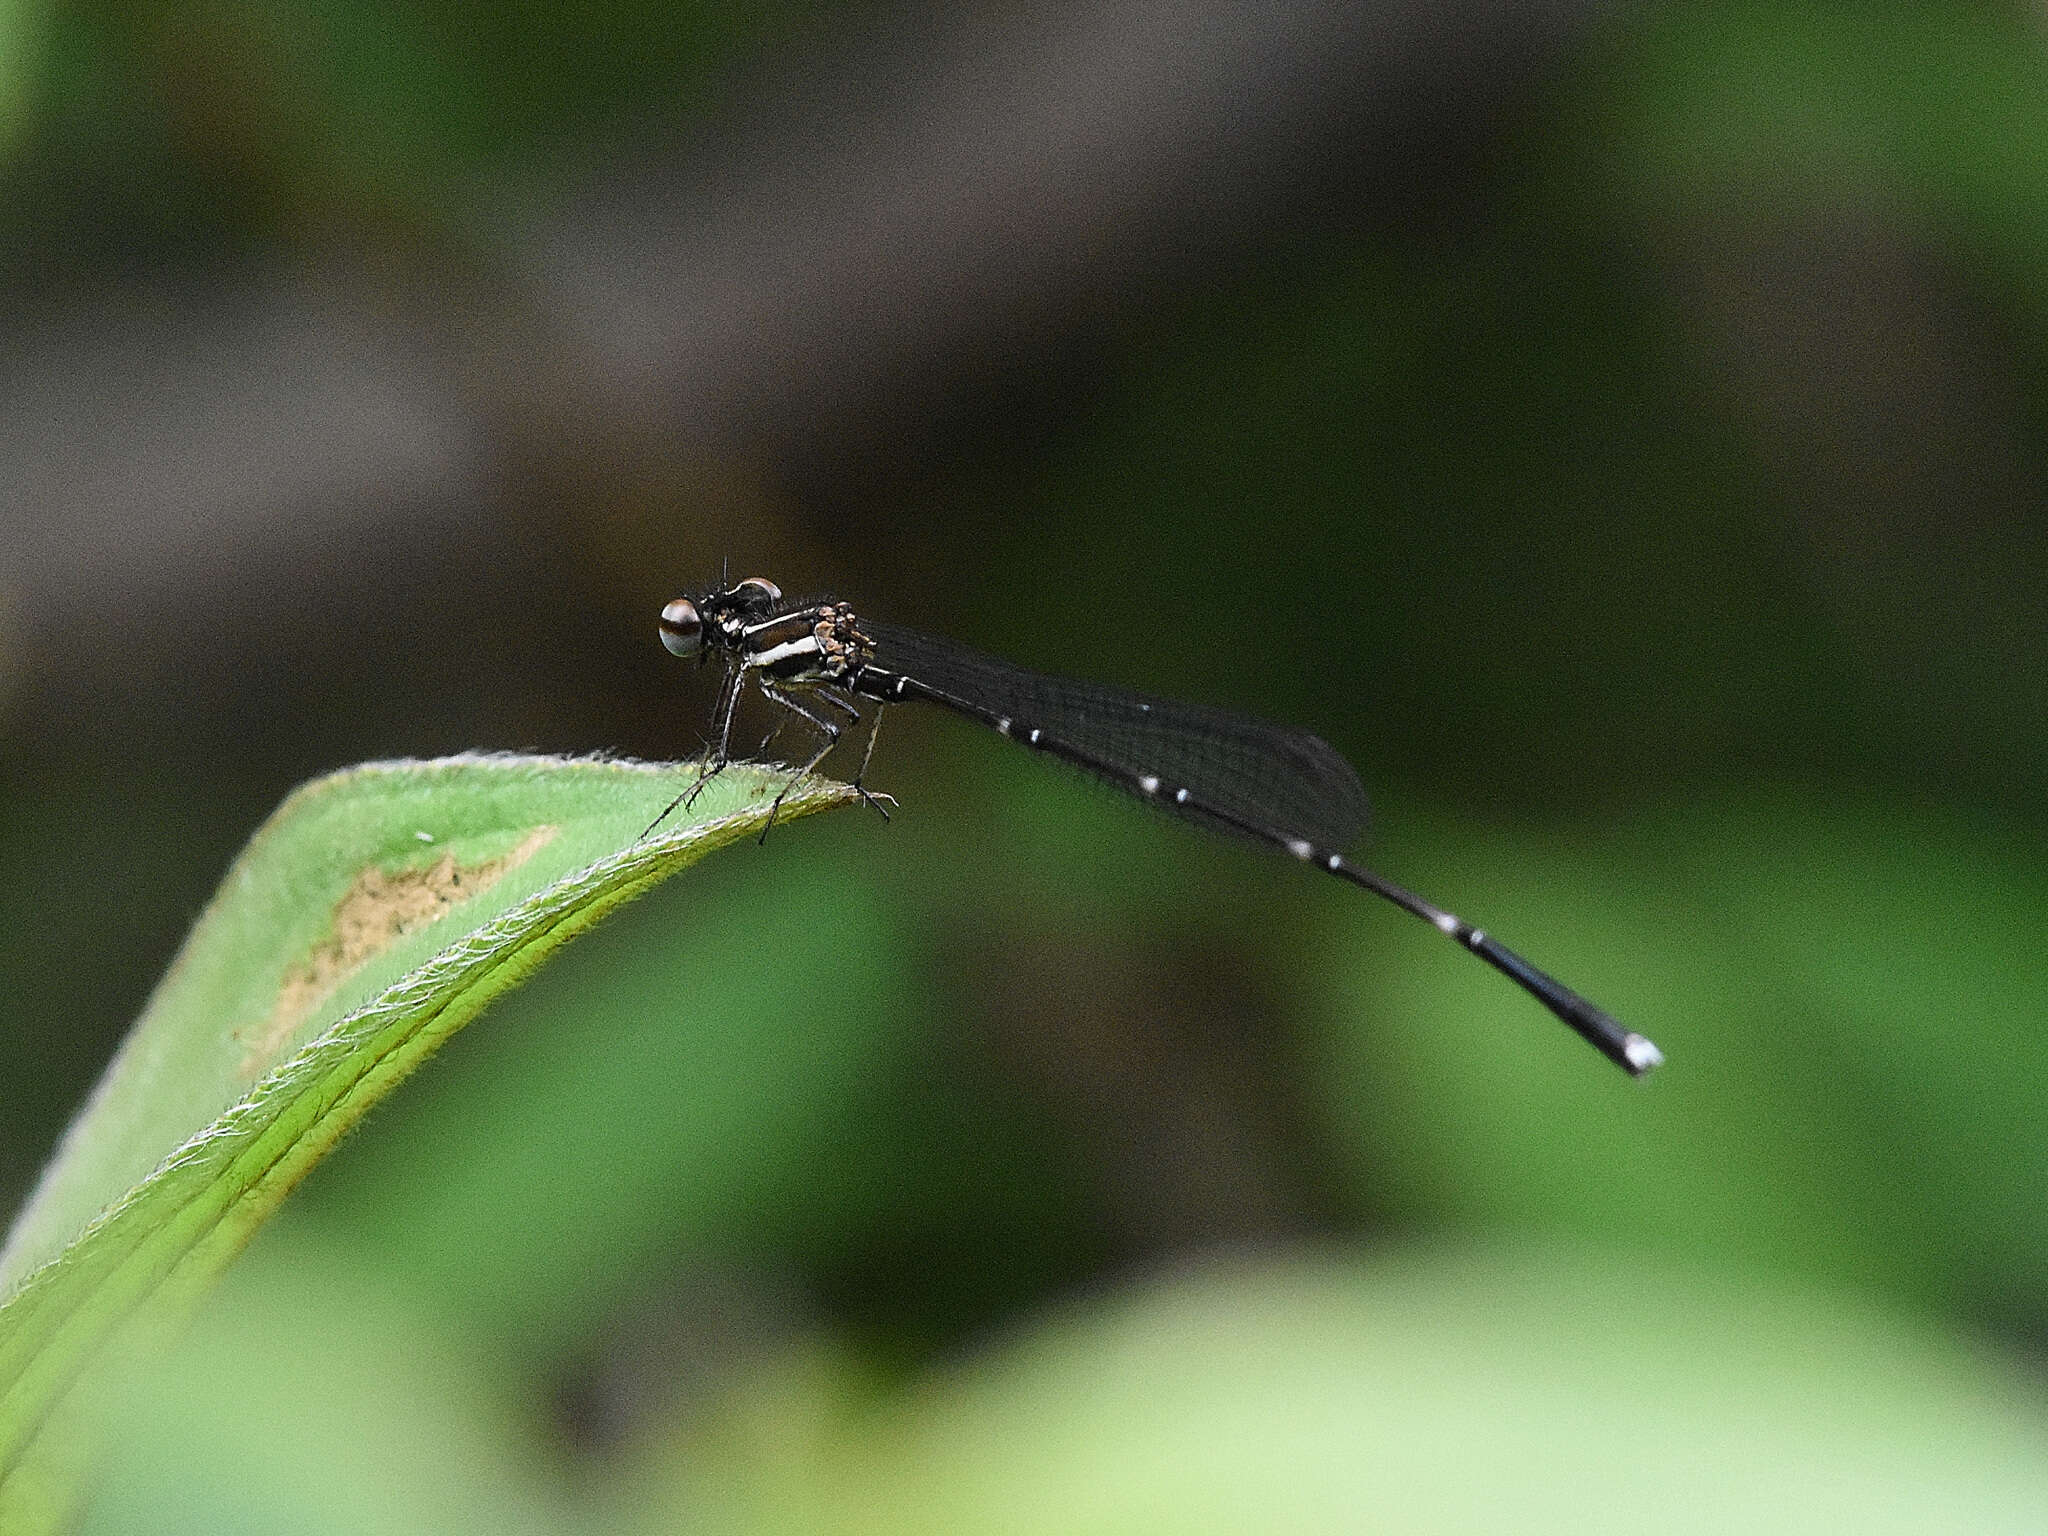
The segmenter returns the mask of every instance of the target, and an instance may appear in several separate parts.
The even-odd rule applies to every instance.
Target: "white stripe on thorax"
[[[746,665],[756,668],[769,668],[788,658],[802,656],[816,656],[819,652],[819,643],[814,634],[806,634],[803,638],[785,643],[766,651],[753,654],[747,658]]]

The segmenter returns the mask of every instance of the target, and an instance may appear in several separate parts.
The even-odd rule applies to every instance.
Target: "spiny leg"
[[[764,696],[773,698],[786,711],[777,716],[772,726],[764,736],[757,751],[758,756],[765,759],[772,744],[778,740],[789,721],[790,713],[798,714],[816,724],[821,724],[813,715],[797,706],[785,692],[773,689],[764,679],[762,686]],[[822,697],[823,690],[817,690]]]
[[[870,806],[886,821],[890,819],[888,810],[883,803],[896,804],[894,797],[882,792],[871,792],[865,789],[863,781],[872,757],[884,706],[877,701],[869,722],[870,727],[866,744],[860,763],[851,783],[863,804]]]
[[[851,723],[859,724],[861,717],[848,701],[821,686],[810,690],[813,697],[831,703],[847,713]],[[788,723],[788,714],[778,717],[775,723],[762,739],[757,755],[765,758],[771,746],[781,735]],[[815,724],[820,723],[809,712],[798,710],[784,698],[778,700],[793,712],[800,713]]]
[[[850,785],[864,804],[871,807],[887,821],[890,815],[884,800],[891,806],[897,804],[893,796],[866,790],[863,781],[872,754],[882,706],[878,701],[872,718],[867,741],[859,767]],[[844,713],[850,725],[859,725],[863,718],[851,695],[840,688],[821,686],[814,690],[814,696],[822,703],[828,704]]]
[[[780,808],[790,793],[806,779],[838,742],[842,733],[841,727],[808,709],[788,694],[763,681],[760,688],[764,696],[808,721],[819,730],[824,739],[819,747],[803,765],[796,769],[771,804],[767,822],[764,826],[759,841],[764,842],[777,817]],[[833,700],[845,707],[842,701]]]
[[[641,834],[642,840],[648,836],[679,807],[688,808],[711,778],[722,772],[729,762],[729,742],[737,700],[746,677],[742,668],[731,668],[723,681],[720,699],[714,710],[714,735],[718,738],[715,749],[707,742],[706,755],[696,779],[688,788],[677,795]]]
[[[710,779],[723,772],[730,762],[730,739],[735,718],[737,702],[743,690],[746,677],[745,668],[736,667],[730,669],[715,717],[714,730],[718,740],[715,749],[709,748],[697,779],[686,793],[684,804],[687,810]]]

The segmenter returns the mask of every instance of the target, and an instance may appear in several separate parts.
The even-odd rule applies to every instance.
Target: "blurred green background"
[[[956,722],[892,712],[869,780],[902,800],[894,823],[841,814],[716,858],[595,934],[406,1085],[267,1230],[172,1366],[137,1387],[85,1518],[91,1531],[2038,1530],[2048,1488],[2048,967],[2038,929],[2048,906],[2048,24],[2035,6],[1230,3],[935,6],[16,1],[0,30],[0,1199],[14,1206],[241,841],[296,781],[347,762],[484,747],[685,757],[700,746],[711,681],[661,652],[652,618],[676,592],[754,572],[1046,668],[1252,710],[1326,735],[1375,792],[1374,865],[1479,922],[1662,1044],[1670,1066],[1631,1085],[1484,967],[1357,891],[1158,821]]]

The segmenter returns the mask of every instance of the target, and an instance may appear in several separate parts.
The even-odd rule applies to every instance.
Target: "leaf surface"
[[[520,981],[558,946],[618,906],[716,848],[761,831],[784,774],[734,765],[647,838],[645,828],[693,779],[694,769],[609,760],[470,755],[434,761],[368,764],[310,783],[292,794],[243,851],[60,1147],[0,1254],[0,1512],[16,1469],[53,1409],[90,1362],[130,1324],[199,1294],[294,1186],[370,1108],[497,995]],[[850,800],[845,786],[815,780],[783,802],[777,822]]]

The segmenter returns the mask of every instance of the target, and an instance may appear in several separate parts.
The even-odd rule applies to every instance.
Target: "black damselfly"
[[[677,598],[662,611],[662,643],[678,657],[720,658],[728,668],[714,716],[712,743],[695,783],[658,817],[649,832],[728,764],[736,703],[750,678],[767,698],[815,727],[820,742],[770,806],[769,825],[788,792],[811,773],[861,715],[856,699],[874,701],[867,743],[852,786],[886,818],[885,800],[862,786],[883,704],[920,700],[939,704],[1189,821],[1273,847],[1383,897],[1429,923],[1502,972],[1618,1065],[1639,1076],[1663,1060],[1655,1045],[1470,924],[1341,855],[1364,831],[1368,802],[1352,767],[1321,739],[1305,732],[1226,712],[1153,697],[1110,686],[1041,675],[946,640],[859,618],[848,604],[833,599],[789,605],[775,584],[757,576],[698,598]]]

